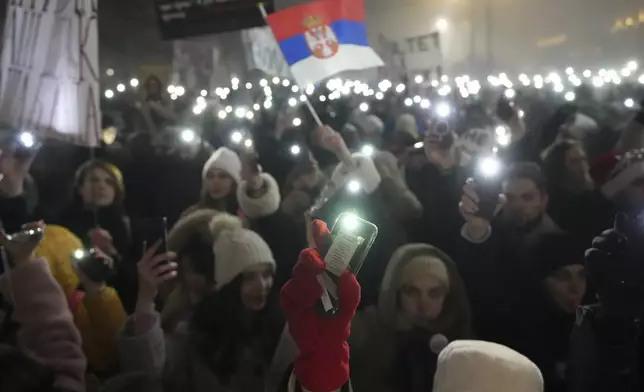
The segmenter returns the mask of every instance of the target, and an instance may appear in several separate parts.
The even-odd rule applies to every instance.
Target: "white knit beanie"
[[[515,351],[505,346],[490,342],[470,340],[458,340],[451,343],[440,352],[434,380],[433,392],[462,392],[466,391],[487,392],[542,392],[544,387],[541,373],[538,367],[526,357]]]
[[[242,165],[240,158],[236,152],[226,147],[221,147],[214,152],[204,165],[202,172],[202,179],[206,178],[209,170],[212,168],[216,168],[224,171],[230,175],[237,183],[240,181]]]
[[[260,235],[251,230],[245,229],[240,218],[229,214],[222,213],[215,216],[210,223],[210,229],[215,239],[213,250],[215,257],[215,276],[216,290],[220,290],[225,286],[250,267],[260,264],[269,264],[275,269],[276,264],[271,251],[269,247]]]

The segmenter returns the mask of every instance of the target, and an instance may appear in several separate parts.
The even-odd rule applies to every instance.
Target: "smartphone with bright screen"
[[[93,282],[100,283],[105,282],[115,274],[113,267],[108,263],[98,254],[92,249],[79,249],[73,252],[71,263],[74,265]]]

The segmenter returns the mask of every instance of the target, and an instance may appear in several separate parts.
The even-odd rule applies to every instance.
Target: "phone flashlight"
[[[348,189],[350,193],[355,194],[359,192],[362,188],[362,186],[360,182],[356,180],[350,180],[347,184],[347,189]]]
[[[435,111],[437,116],[441,118],[445,118],[449,116],[451,113],[451,108],[449,104],[445,102],[441,102],[436,105],[436,109]]]
[[[185,129],[181,131],[180,136],[181,140],[185,143],[193,143],[196,139],[196,133],[191,129]]]
[[[371,145],[364,145],[361,150],[362,154],[366,155],[367,156],[371,156],[373,155],[375,150],[373,146]]]
[[[243,135],[242,133],[238,131],[234,131],[231,135],[231,141],[236,144],[240,144],[241,143],[243,139]]]
[[[21,145],[25,148],[26,148],[30,149],[34,147],[36,143],[36,140],[34,136],[31,132],[30,132],[25,131],[20,133],[18,139]]]
[[[99,283],[107,280],[115,273],[111,262],[93,248],[88,249],[78,249],[73,252],[72,257],[72,264],[76,266],[85,276],[93,282]]]
[[[413,147],[416,149],[420,149],[424,147],[424,142],[418,142],[413,145]]]
[[[501,161],[495,156],[487,156],[480,159],[475,171],[475,181],[476,191],[479,199],[477,215],[489,221],[493,218],[498,204],[498,199],[501,189],[501,175],[503,167]]]
[[[244,146],[249,149],[253,147],[253,140],[249,138],[244,141]]]
[[[290,147],[290,151],[291,155],[296,156],[297,156],[301,153],[301,149],[299,145],[295,144]]]

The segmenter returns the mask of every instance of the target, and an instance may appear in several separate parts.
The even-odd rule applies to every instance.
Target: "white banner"
[[[279,46],[276,41],[269,27],[261,27],[243,31],[243,39],[247,54],[249,69],[258,69],[270,75],[286,77],[290,75],[290,71]]]
[[[0,69],[0,122],[18,129],[33,131],[47,137],[54,137],[77,144],[94,145],[98,143],[101,125],[98,53],[98,33],[97,24],[98,0],[9,0],[3,40]]]
[[[441,50],[440,37],[438,32],[431,33],[418,36],[408,37],[402,40],[397,40],[397,51],[403,54],[404,58],[405,66],[408,71],[427,71],[442,66],[443,58]]]

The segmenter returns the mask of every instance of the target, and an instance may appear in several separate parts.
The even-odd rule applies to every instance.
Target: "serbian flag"
[[[267,20],[276,38],[295,79],[300,86],[316,83],[343,71],[365,69],[385,65],[368,43],[365,19],[364,0],[320,0],[293,7],[268,15]]]

